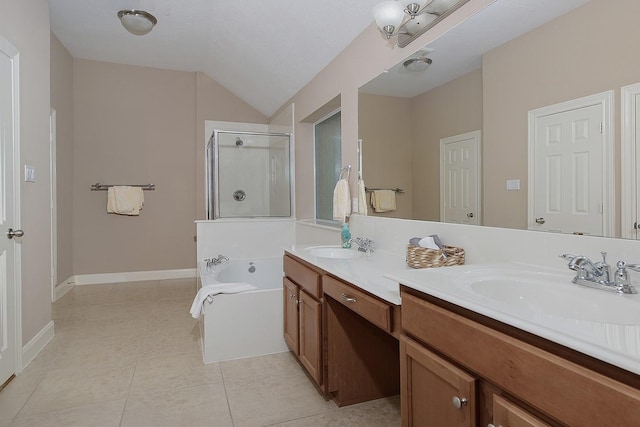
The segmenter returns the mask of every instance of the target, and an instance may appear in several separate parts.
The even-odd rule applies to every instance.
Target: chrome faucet
[[[371,239],[358,237],[356,238],[350,239],[350,243],[355,243],[358,247],[357,251],[365,252],[366,254],[370,254],[374,252],[374,243]]]
[[[624,261],[618,261],[616,265],[617,270],[612,281],[611,267],[606,260],[607,252],[601,252],[602,260],[594,263],[588,257],[580,255],[562,254],[560,257],[569,261],[568,264],[569,269],[576,271],[576,275],[572,281],[574,283],[598,289],[627,294],[637,294],[635,287],[631,284],[626,268],[640,272],[640,265],[632,264],[627,265]]]
[[[226,256],[222,255],[218,255],[218,257],[216,258],[205,259],[206,265],[209,269],[209,267],[221,264],[224,260],[224,262],[229,262],[229,258]]]

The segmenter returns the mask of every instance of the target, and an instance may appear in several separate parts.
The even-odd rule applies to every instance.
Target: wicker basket
[[[443,250],[434,250],[414,245],[408,244],[407,251],[406,262],[409,267],[418,269],[421,268],[433,268],[458,265],[464,265],[465,254],[464,249],[458,247],[448,246],[445,245]],[[444,250],[446,258],[441,254]]]

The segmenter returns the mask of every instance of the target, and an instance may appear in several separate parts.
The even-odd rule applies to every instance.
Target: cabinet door
[[[543,422],[523,409],[505,399],[500,396],[493,394],[493,425],[496,427],[549,427],[549,424]]]
[[[322,385],[322,366],[321,319],[321,303],[316,300],[301,289],[299,295],[299,317],[300,321],[299,326],[299,359],[308,372],[318,385]]]
[[[283,304],[284,310],[284,339],[288,347],[297,355],[299,352],[299,322],[298,313],[299,287],[285,277],[283,280],[283,294],[284,300]]]
[[[440,426],[445,427],[476,427],[476,379],[468,374],[420,345],[414,341],[402,335],[400,341],[401,387],[402,427]]]

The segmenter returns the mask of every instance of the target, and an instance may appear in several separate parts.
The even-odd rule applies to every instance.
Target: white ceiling
[[[74,58],[88,59],[185,71],[202,71],[266,116],[270,116],[305,85],[374,20],[370,11],[379,0],[132,0],[50,0],[52,30]],[[429,55],[435,62],[421,77],[392,69],[386,76],[400,75],[400,80],[425,79],[434,87],[479,66],[481,54],[589,0],[498,0],[494,4],[429,46],[437,49]],[[150,34],[136,37],[123,29],[116,15],[120,9],[139,9],[148,11],[157,17],[158,23]],[[415,83],[411,88],[414,97],[416,88]],[[373,93],[384,89],[372,87]],[[390,89],[398,96],[396,88]]]

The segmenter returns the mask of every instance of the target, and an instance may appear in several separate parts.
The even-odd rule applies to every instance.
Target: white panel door
[[[443,139],[440,143],[441,147],[440,202],[441,218],[442,222],[470,224],[481,225],[480,210],[480,130]]]
[[[8,239],[7,230],[14,226],[14,200],[13,195],[14,177],[13,173],[14,163],[14,139],[17,131],[15,98],[17,95],[14,80],[17,76],[17,68],[14,62],[17,52],[13,51],[5,40],[0,37],[0,385],[7,381],[16,371],[16,324],[17,320],[16,305],[16,285],[14,281],[15,239]]]
[[[598,104],[544,116],[537,119],[535,127],[536,137],[534,142],[535,156],[534,200],[535,230],[603,236],[603,170],[602,147],[603,143],[602,122],[602,105]]]

